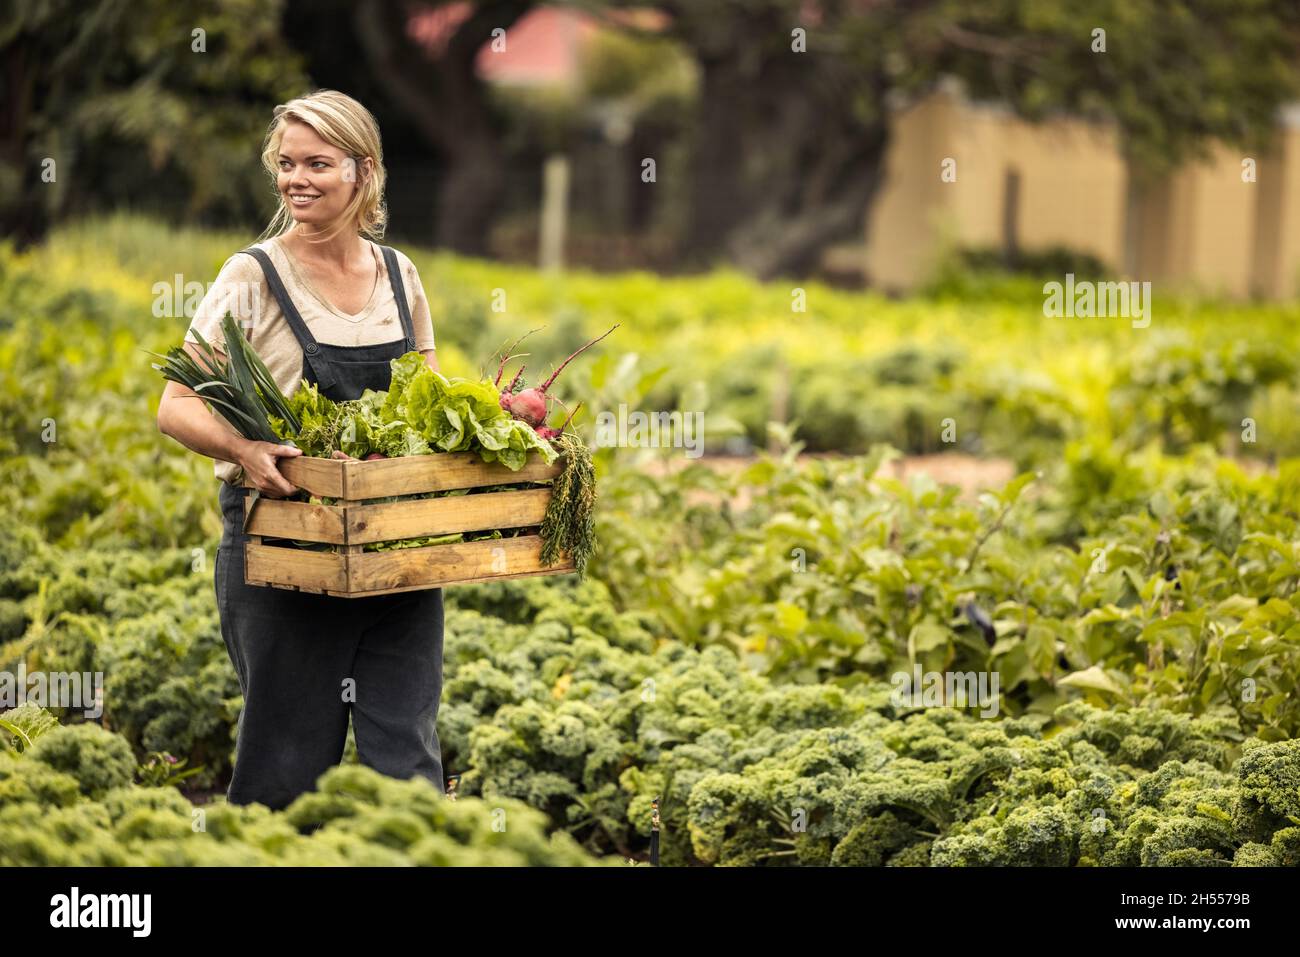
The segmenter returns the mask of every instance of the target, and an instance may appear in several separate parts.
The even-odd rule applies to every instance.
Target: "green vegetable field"
[[[1150,329],[1113,319],[1044,319],[1040,287],[1012,279],[899,300],[809,286],[807,314],[791,314],[791,289],[722,271],[693,278],[542,272],[410,249],[430,299],[443,372],[478,377],[501,342],[541,325],[528,350],[558,360],[617,321],[620,330],[564,373],[565,398],[585,403],[574,424],[591,441],[598,409],[701,410],[706,451],[595,447],[597,547],[586,573],[449,587],[440,740],[457,800],[443,800],[426,781],[394,781],[358,764],[351,740],[344,762],[283,812],[225,803],[241,695],[219,628],[212,577],[221,524],[211,463],[158,433],[154,419],[162,383],[147,358],[179,344],[189,319],[159,307],[158,277],[211,277],[247,238],[122,216],[65,227],[25,254],[0,245],[0,671],[103,673],[102,715],[0,704],[0,864],[517,864],[625,866],[649,862],[653,802],[658,799],[660,865],[1032,866],[1298,866],[1300,853],[1300,307],[1157,300]],[[897,458],[942,452],[1006,462],[1011,479],[983,489],[895,475]],[[996,691],[991,710],[943,687],[901,697],[899,675],[981,675]],[[378,409],[356,408],[353,432],[378,426]]]

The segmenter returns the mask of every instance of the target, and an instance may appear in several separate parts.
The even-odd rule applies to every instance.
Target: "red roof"
[[[491,38],[485,42],[477,56],[476,65],[480,77],[494,82],[528,85],[567,84],[575,80],[582,48],[592,35],[605,28],[598,18],[570,8],[539,7],[522,16],[505,34],[505,50],[493,51]],[[451,36],[471,14],[474,5],[468,2],[455,2],[415,14],[407,24],[408,35],[436,58],[442,55]],[[656,10],[609,11],[608,20],[634,22],[643,29],[660,29],[667,18]]]

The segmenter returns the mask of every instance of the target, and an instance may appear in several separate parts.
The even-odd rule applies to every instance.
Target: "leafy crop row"
[[[783,376],[800,426],[772,432],[786,448],[728,477],[702,465],[653,476],[635,451],[596,451],[598,549],[588,578],[527,579],[449,590],[440,732],[446,771],[461,774],[462,802],[438,802],[427,785],[383,779],[356,764],[355,752],[288,812],[206,803],[207,831],[193,831],[189,804],[175,788],[145,786],[138,762],[164,750],[201,769],[185,785],[218,791],[228,777],[240,699],[213,603],[212,568],[220,528],[210,462],[168,446],[148,414],[160,388],[141,356],[179,341],[183,317],[148,319],[153,271],[209,279],[237,241],[200,234],[161,241],[135,220],[68,230],[28,257],[0,249],[0,413],[11,426],[0,432],[0,670],[104,672],[104,713],[96,725],[69,711],[28,750],[0,756],[0,853],[14,863],[314,863],[579,862],[587,854],[645,858],[652,799],[661,799],[664,864],[1085,864],[1296,864],[1300,831],[1300,596],[1300,465],[1281,457],[1275,474],[1254,475],[1196,442],[1219,443],[1242,412],[1258,413],[1262,448],[1283,457],[1294,412],[1294,317],[1274,306],[1222,317],[1184,310],[1177,335],[1131,349],[1109,328],[1047,330],[1023,303],[897,304],[814,289],[812,313],[791,324],[783,291],[724,274],[678,281],[576,276],[557,287],[526,271],[430,256],[416,259],[435,302],[442,366],[457,375],[539,311],[556,320],[532,347],[557,355],[610,319],[624,321],[624,348],[669,364],[600,355],[571,384],[590,409],[680,402],[760,438]],[[792,436],[853,451],[882,440],[911,451],[932,448],[940,419],[953,413],[963,447],[1008,452],[1036,469],[975,500],[928,481],[890,478],[887,449],[841,460],[796,458]],[[998,675],[1000,714],[895,705],[889,678],[913,668]],[[485,291],[507,283],[511,326],[487,309]],[[1277,344],[1266,352],[1236,345],[1244,321]],[[513,822],[503,836],[486,824],[499,805]]]
[[[397,781],[362,766],[339,766],[322,775],[316,791],[302,796],[281,813],[259,805],[241,806],[218,802],[197,810],[174,788],[137,786],[134,782],[135,763],[130,745],[121,737],[91,723],[45,729],[24,751],[0,750],[0,866],[240,866],[251,865],[318,866],[578,866],[598,864],[563,833],[546,834],[544,816],[516,802],[503,801],[491,806],[475,799],[448,801],[425,780]],[[31,724],[31,704],[0,718]]]
[[[621,606],[650,611],[668,635],[694,645],[725,643],[760,671],[785,680],[847,684],[913,670],[997,672],[1005,713],[1047,712],[1081,694],[1097,704],[1156,705],[1194,714],[1226,710],[1266,740],[1292,738],[1300,724],[1300,464],[1285,461],[1277,474],[1249,478],[1233,465],[1208,457],[1117,456],[1101,446],[1073,445],[1060,467],[1022,476],[972,502],[923,479],[903,484],[880,467],[889,453],[840,460],[763,457],[731,478],[700,465],[654,480],[629,470],[610,470],[602,488],[600,576]],[[743,491],[749,504],[731,507]]]

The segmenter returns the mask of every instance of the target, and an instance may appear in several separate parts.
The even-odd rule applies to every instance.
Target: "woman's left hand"
[[[355,457],[348,455],[340,450],[336,450],[332,453],[331,458],[349,460],[357,460]]]

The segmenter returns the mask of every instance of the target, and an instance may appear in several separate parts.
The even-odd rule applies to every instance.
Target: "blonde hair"
[[[366,157],[373,159],[373,170],[369,176],[360,179],[356,193],[336,225],[320,241],[326,241],[354,223],[360,233],[374,240],[382,240],[387,220],[387,211],[383,200],[386,177],[378,126],[372,114],[358,101],[335,90],[319,90],[276,107],[266,136],[262,153],[262,163],[275,183],[279,173],[278,159],[282,137],[289,121],[299,121],[312,128],[323,140],[346,153],[360,167]],[[278,206],[275,214],[260,238],[283,235],[295,225],[284,196],[277,188]]]

